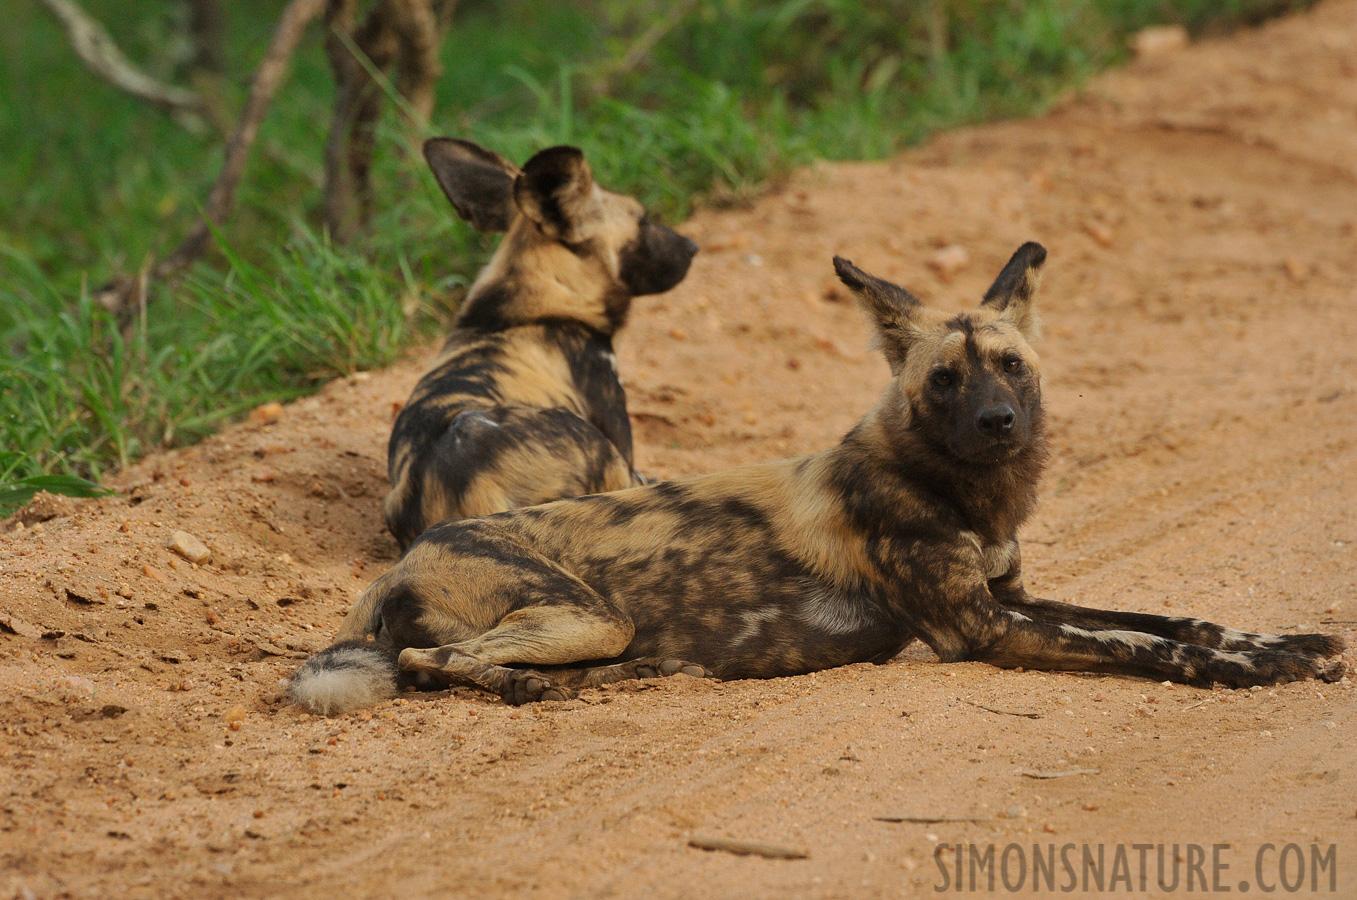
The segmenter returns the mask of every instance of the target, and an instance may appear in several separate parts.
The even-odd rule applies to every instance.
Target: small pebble
[[[945,282],[950,282],[953,277],[968,266],[970,261],[968,251],[960,245],[948,245],[939,250],[930,257],[927,263],[939,276]]]
[[[1115,241],[1115,235],[1111,228],[1100,222],[1090,220],[1084,223],[1083,228],[1086,233],[1098,244],[1104,248],[1111,247]]]
[[[186,532],[175,530],[172,534],[166,547],[194,564],[204,563],[211,558],[211,551],[195,536]]]
[[[1137,57],[1144,58],[1162,55],[1181,50],[1189,45],[1189,36],[1187,31],[1182,25],[1163,25],[1143,28],[1134,35],[1130,42],[1133,51]]]
[[[262,405],[254,409],[249,416],[250,421],[257,424],[266,424],[275,422],[281,417],[283,410],[282,404],[276,401],[273,401]]]

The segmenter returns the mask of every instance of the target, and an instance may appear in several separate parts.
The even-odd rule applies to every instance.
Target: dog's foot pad
[[[708,673],[703,666],[676,659],[667,659],[660,663],[659,670],[660,674],[666,677],[681,673],[692,677],[701,678],[708,677]]]
[[[510,675],[507,682],[501,690],[501,697],[507,704],[517,706],[540,701],[564,701],[572,698],[573,694],[569,689],[552,683],[547,677],[538,672],[527,670],[519,670]]]

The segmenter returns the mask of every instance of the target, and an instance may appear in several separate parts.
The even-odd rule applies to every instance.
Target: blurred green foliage
[[[261,401],[303,394],[334,375],[387,364],[410,342],[446,318],[448,290],[466,282],[493,246],[453,217],[393,111],[383,123],[374,181],[380,210],[363,236],[345,248],[330,245],[318,227],[323,148],[334,90],[315,26],[267,117],[218,251],[155,301],[146,317],[121,332],[90,298],[90,288],[170,250],[192,223],[221,162],[220,139],[195,133],[91,77],[74,57],[59,26],[36,4],[3,0],[6,27],[0,31],[0,394],[0,488],[51,472],[92,477],[155,448],[194,441]],[[1182,23],[1195,33],[1237,26],[1309,4],[1307,0],[695,0],[631,66],[622,65],[642,35],[676,9],[674,0],[463,0],[447,41],[433,132],[473,138],[519,162],[550,143],[581,145],[603,184],[634,194],[672,221],[700,202],[737,202],[772,177],[815,158],[857,159],[883,157],[942,127],[1028,113],[1125,55],[1126,36],[1149,23]],[[85,5],[136,63],[166,81],[178,79],[188,54],[179,29],[182,6],[169,0],[86,0]],[[283,2],[228,3],[226,105],[238,109]]]

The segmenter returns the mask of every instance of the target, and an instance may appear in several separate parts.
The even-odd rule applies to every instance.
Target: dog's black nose
[[[682,251],[691,259],[696,255],[699,250],[699,245],[695,242],[683,235],[678,235],[681,242],[680,246]]]
[[[1013,429],[1016,419],[1015,411],[1007,404],[1000,404],[981,411],[976,420],[976,426],[981,432],[997,438],[1008,435]]]

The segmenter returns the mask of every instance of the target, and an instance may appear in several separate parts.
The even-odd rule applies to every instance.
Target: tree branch
[[[175,86],[162,84],[139,69],[124,56],[102,25],[93,19],[72,0],[40,0],[66,28],[71,45],[77,55],[96,76],[123,91],[167,111],[199,113],[203,112],[203,102],[194,92]]]
[[[162,279],[177,273],[198,258],[210,244],[212,227],[221,225],[231,212],[237,187],[264,114],[285,74],[287,66],[307,26],[325,7],[327,0],[291,0],[281,15],[264,58],[256,70],[246,104],[227,143],[222,168],[210,192],[200,219],[171,254],[154,265],[150,271],[153,278]],[[126,313],[137,292],[137,280],[124,276],[104,287],[97,296],[98,303],[122,316]]]
[[[658,43],[683,21],[696,5],[697,0],[679,0],[671,4],[665,15],[655,21],[637,37],[620,59],[603,67],[595,74],[590,86],[594,94],[605,95],[609,93],[614,81],[629,74],[641,65]]]

